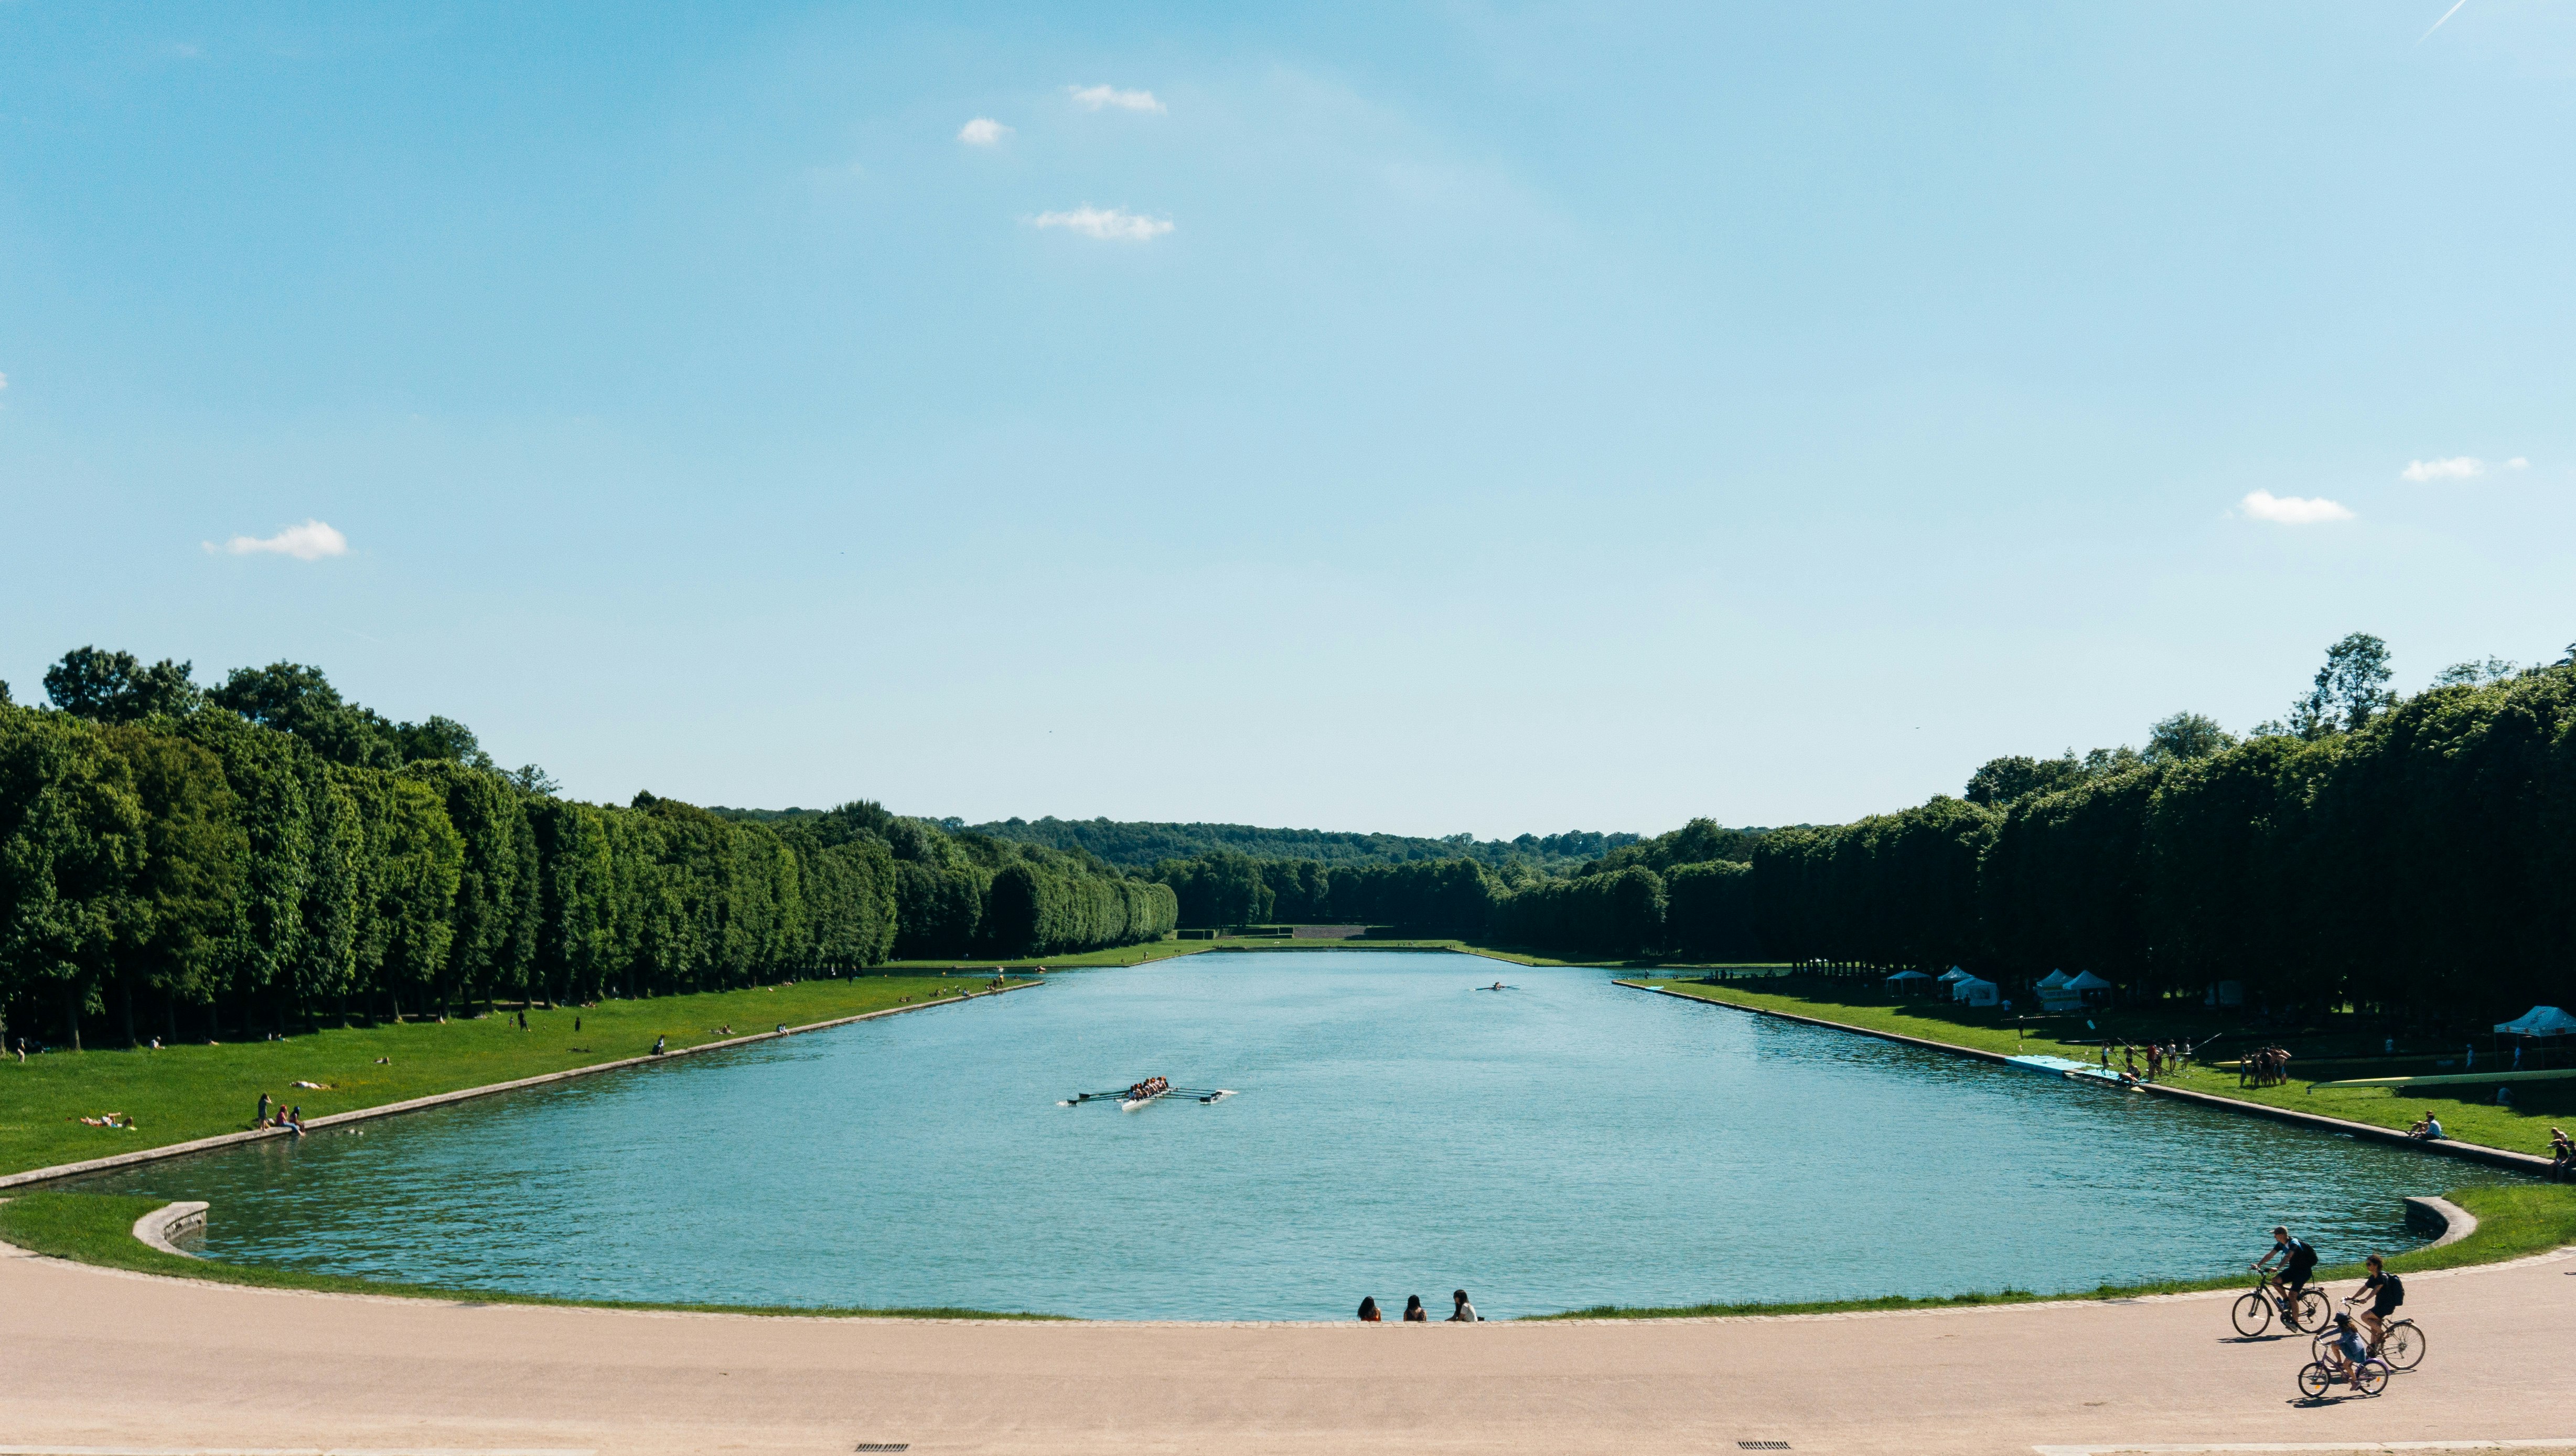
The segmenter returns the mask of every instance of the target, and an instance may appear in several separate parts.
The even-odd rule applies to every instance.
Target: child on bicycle
[[[2355,1389],[2360,1389],[2363,1363],[2372,1357],[2360,1331],[2350,1313],[2338,1312],[2335,1316],[2334,1337],[2326,1345],[2323,1357],[2331,1373],[2336,1377],[2348,1378]]]

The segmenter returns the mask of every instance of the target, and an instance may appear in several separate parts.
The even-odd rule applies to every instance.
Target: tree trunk
[[[127,981],[119,981],[121,1018],[127,1049],[135,1049],[140,1044],[135,1032],[131,984]]]
[[[81,997],[76,983],[66,983],[65,1007],[67,1018],[68,1038],[71,1049],[76,1053],[82,1051],[80,1036],[80,1025]]]

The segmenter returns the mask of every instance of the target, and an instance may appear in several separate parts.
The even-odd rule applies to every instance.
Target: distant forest
[[[1640,842],[1637,834],[1577,831],[1543,836],[1523,834],[1512,840],[1477,840],[1466,834],[1435,838],[1361,832],[1268,828],[1237,824],[1128,822],[1104,819],[1067,821],[1049,817],[1031,821],[1015,818],[970,826],[955,818],[932,820],[946,831],[1089,853],[1112,865],[1137,869],[1218,852],[1229,852],[1264,859],[1312,861],[1329,865],[1379,865],[1462,859],[1497,868],[1517,862],[1544,872],[1596,860],[1613,850]],[[720,810],[716,811],[772,821],[817,811]]]

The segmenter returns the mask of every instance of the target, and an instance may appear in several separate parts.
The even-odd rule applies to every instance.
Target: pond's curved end
[[[180,1201],[169,1203],[142,1216],[132,1226],[133,1237],[154,1250],[178,1257],[194,1258],[199,1256],[176,1246],[174,1239],[204,1230],[210,1205],[201,1201]]]

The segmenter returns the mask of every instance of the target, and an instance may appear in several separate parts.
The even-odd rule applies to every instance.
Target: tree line
[[[2576,999],[2576,646],[2562,662],[2522,669],[2493,659],[2449,668],[2424,692],[2398,699],[2382,641],[2357,633],[2332,646],[2310,690],[2241,741],[2201,714],[2179,713],[2152,726],[2145,747],[1989,760],[1960,795],[1842,825],[1739,831],[1702,820],[1552,875],[1498,870],[1464,859],[1407,867],[1413,878],[1222,852],[1159,864],[1152,874],[1178,892],[1183,924],[1225,925],[1278,920],[1360,920],[1563,955],[1822,962],[1881,971],[1959,965],[2011,984],[2059,970],[2092,969],[2135,995],[2200,994],[2215,981],[2241,981],[2249,998],[2277,1006],[2351,1005],[2391,1015],[2487,1016]]]
[[[940,957],[1048,955],[1159,938],[1173,927],[1177,902],[1169,886],[1122,873],[1090,856],[947,832],[863,802],[773,825],[745,821],[644,792],[622,807],[568,801],[536,766],[504,772],[463,725],[441,717],[400,724],[341,698],[318,668],[283,663],[232,672],[219,687],[199,689],[187,665],[81,648],[46,673],[47,709],[16,706],[0,683],[0,1023],[12,1034],[80,1039],[245,1035],[341,1020],[433,1013],[496,999],[566,1002],[722,988],[877,964],[896,954]]]

